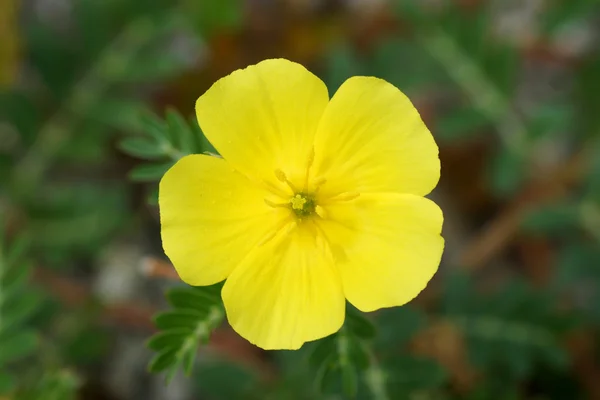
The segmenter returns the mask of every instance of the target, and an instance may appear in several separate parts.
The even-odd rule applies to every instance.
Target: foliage
[[[10,244],[0,235],[0,370],[0,394],[6,394],[11,392],[16,388],[17,378],[13,371],[9,368],[34,353],[38,347],[39,339],[35,331],[27,326],[27,322],[38,308],[41,300],[39,294],[27,290],[27,284],[30,276],[31,265],[22,258],[27,249],[27,240],[23,235]]]
[[[600,309],[600,142],[600,53],[593,47],[581,50],[560,44],[584,32],[597,41],[592,27],[599,14],[598,0],[542,1],[527,35],[516,40],[500,33],[499,21],[504,5],[490,1],[442,1],[390,0],[384,10],[364,14],[365,26],[336,9],[320,10],[315,2],[280,2],[275,9],[256,3],[260,15],[241,0],[156,2],[75,0],[51,11],[24,6],[22,28],[10,30],[11,58],[0,94],[0,210],[7,226],[0,244],[0,397],[29,400],[77,399],[79,387],[96,377],[96,368],[113,368],[110,347],[122,336],[147,337],[148,333],[131,332],[129,314],[119,315],[140,300],[127,299],[124,304],[103,304],[94,297],[96,279],[106,273],[101,257],[114,243],[143,241],[143,252],[159,253],[156,207],[158,181],[169,167],[186,154],[216,153],[190,114],[193,101],[215,78],[260,58],[276,56],[296,57],[326,81],[331,94],[351,75],[374,75],[392,82],[413,98],[441,148],[442,184],[435,196],[446,213],[447,252],[436,278],[412,304],[366,315],[349,306],[342,331],[293,352],[270,352],[256,356],[271,369],[266,373],[241,359],[202,353],[225,318],[218,285],[201,289],[178,285],[165,290],[169,308],[153,316],[158,332],[146,342],[154,354],[147,370],[164,374],[173,387],[178,369],[185,371],[193,395],[214,399],[426,399],[457,400],[593,398],[586,369],[598,364]],[[463,264],[462,252],[473,248],[492,251],[492,256],[475,266]],[[32,267],[58,275],[56,280],[32,282]],[[321,24],[334,27],[325,36],[318,30],[318,47],[310,39]],[[290,17],[289,3],[306,11],[301,18]],[[74,292],[86,295],[63,304]],[[280,23],[271,26],[268,9]],[[158,287],[144,281],[144,292]],[[324,15],[313,22],[311,12]]]
[[[147,346],[157,353],[149,363],[149,372],[166,372],[167,382],[171,380],[179,367],[183,368],[187,375],[191,374],[192,369],[199,345],[208,341],[212,331],[220,325],[226,315],[222,306],[220,298],[221,285],[217,284],[209,287],[194,288],[182,287],[172,289],[165,295],[173,309],[156,315],[155,323],[160,332],[155,335],[148,341]]]

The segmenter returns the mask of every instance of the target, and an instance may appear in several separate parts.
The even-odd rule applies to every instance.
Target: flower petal
[[[348,191],[364,193],[369,192],[391,192],[424,195],[430,192],[438,182],[440,175],[440,164],[438,156],[438,148],[432,136],[409,99],[397,88],[383,80],[371,77],[354,77],[349,79],[341,86],[332,99],[323,116],[315,138],[315,163],[312,174],[316,177],[324,177],[328,181],[320,188],[325,197]]]
[[[403,305],[418,295],[437,270],[444,247],[444,241],[440,234],[443,221],[442,212],[436,204],[425,198],[408,194],[365,194],[352,201],[334,204],[326,207],[327,218],[319,222],[329,244],[338,269],[342,277],[345,296],[354,306],[363,311],[372,311],[380,308]]]
[[[289,233],[281,232],[273,241],[254,251],[228,278],[222,291],[222,295],[230,324],[242,336],[254,344],[264,349],[298,349],[307,341],[315,340],[336,332],[343,325],[345,309],[345,300],[339,275],[332,264],[316,246],[314,232],[310,232],[306,225],[301,225]]]
[[[276,179],[275,170],[280,169],[292,180],[298,181],[304,177],[307,162],[312,150],[313,142],[318,123],[329,100],[327,89],[323,82],[299,64],[282,59],[266,60],[242,70],[238,70],[218,81],[203,95],[196,101],[196,111],[199,124],[208,139],[220,153],[233,167],[255,179],[268,181],[274,184],[281,185]]]
[[[190,155],[179,160],[162,178],[159,189],[159,200],[163,247],[183,281],[191,285],[209,285],[224,280],[247,254],[254,247],[287,215],[286,210],[277,210],[264,204],[265,190],[257,187],[241,174],[234,172],[223,159],[201,155]]]

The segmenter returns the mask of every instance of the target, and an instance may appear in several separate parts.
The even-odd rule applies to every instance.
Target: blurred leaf
[[[541,139],[554,134],[568,132],[574,125],[574,110],[572,106],[568,104],[544,104],[535,110],[530,120],[530,124],[529,131],[533,139]]]
[[[181,365],[188,376],[191,372],[197,349],[201,342],[206,342],[214,329],[218,327],[225,316],[219,295],[222,284],[218,284],[213,286],[196,288],[188,287],[177,288],[167,292],[167,299],[174,309],[157,315],[155,320],[160,332],[156,334],[148,341],[147,346],[157,353],[150,362],[148,367],[149,371],[154,373],[166,371],[167,383],[171,380],[177,370]]]
[[[452,110],[436,121],[435,130],[436,136],[443,140],[453,142],[461,139],[470,138],[482,128],[490,124],[490,120],[477,109],[469,106]]]
[[[460,275],[448,281],[452,283],[447,287],[445,303],[452,299],[451,304],[444,304],[449,319],[459,326],[467,338],[471,362],[483,371],[492,374],[500,371],[511,379],[523,379],[533,374],[533,366],[542,363],[553,369],[565,370],[566,352],[561,346],[559,337],[575,326],[572,316],[568,313],[557,313],[554,302],[557,298],[553,292],[536,290],[521,280],[511,280],[500,289],[483,293],[479,292],[473,280]]]
[[[377,314],[376,323],[377,321],[378,334],[375,340],[376,349],[384,353],[396,348],[404,348],[415,335],[418,332],[426,326],[426,316],[424,312],[410,305],[380,310]]]
[[[580,209],[578,204],[568,203],[545,205],[530,211],[526,216],[522,223],[523,229],[529,232],[548,235],[561,235],[561,236],[573,234],[573,231],[579,228],[579,219]]]
[[[29,248],[29,237],[22,235],[18,236],[10,242],[6,242],[3,238],[3,226],[0,225],[0,374],[4,365],[10,363],[21,360],[34,352],[38,344],[38,338],[35,332],[23,325],[39,307],[40,303],[39,294],[31,291],[27,284],[30,271],[29,265],[23,261],[26,252]],[[4,384],[9,385],[8,377],[4,375]]]
[[[119,149],[126,153],[139,158],[150,160],[164,158],[166,153],[163,149],[148,139],[143,137],[129,137],[131,138],[126,138],[119,142]]]
[[[255,372],[240,365],[218,360],[209,363],[199,364],[194,380],[200,392],[207,398],[229,400],[246,400],[254,398],[252,395],[251,389],[258,384],[258,378]],[[265,395],[263,388],[260,394]]]
[[[365,372],[370,365],[370,361],[367,348],[370,344],[362,340],[358,337],[346,326],[341,331],[322,339],[315,344],[310,354],[309,359],[310,365],[316,370],[315,381],[317,386],[322,393],[329,393],[333,392],[339,388],[348,396],[352,398],[357,395],[359,383],[359,375]]]
[[[73,373],[67,370],[53,370],[45,373],[43,377],[35,383],[32,387],[28,387],[23,395],[23,400],[74,400],[78,398],[78,389],[81,384],[80,379]]]
[[[373,55],[368,59],[368,70],[373,72],[362,71],[363,74],[372,74],[393,84],[406,93],[411,93],[419,91],[425,91],[440,84],[445,82],[447,78],[439,66],[423,48],[413,41],[405,38],[383,40],[378,43]],[[347,70],[352,71],[352,67],[346,67]]]
[[[361,312],[352,306],[348,304],[347,308],[345,325],[347,329],[351,332],[357,337],[363,339],[373,339],[377,333],[374,324]]]
[[[579,69],[576,77],[577,111],[576,121],[580,124],[581,133],[585,137],[600,136],[600,114],[596,111],[600,109],[600,76],[597,71],[600,70],[600,51],[599,50],[583,62]]]
[[[541,15],[542,29],[545,34],[551,35],[568,25],[574,23],[577,19],[581,19],[589,17],[594,14],[593,11],[599,12],[597,0],[570,0],[566,1],[562,0],[555,0],[550,2],[550,7]]]
[[[483,67],[486,72],[488,77],[498,90],[504,95],[509,96],[513,93],[516,87],[517,81],[518,64],[520,59],[518,50],[510,45],[491,43],[485,47],[484,59],[484,63]]]
[[[114,231],[131,217],[125,212],[129,209],[127,193],[121,183],[119,185],[89,181],[85,184],[80,182],[75,184],[63,183],[49,183],[38,188],[36,195],[27,206],[30,218],[29,226],[35,248],[40,251],[45,262],[53,261],[62,264],[61,258],[65,256],[72,257],[76,254],[85,254],[96,250],[108,241],[113,240]]]
[[[31,99],[24,94],[13,91],[0,92],[0,120],[13,126],[20,137],[14,140],[16,149],[19,145],[30,144],[35,140],[40,126],[40,117],[39,112]],[[6,145],[9,140],[8,132],[2,133],[4,129],[0,129],[0,143]]]
[[[17,326],[28,320],[39,307],[41,302],[41,297],[38,293],[32,292],[25,292],[13,297],[11,300],[0,302],[0,309],[2,309],[2,313],[3,320],[2,324],[7,330],[12,326]]]
[[[16,378],[8,373],[0,371],[0,395],[6,395],[13,391],[15,389],[16,385]]]
[[[22,331],[8,335],[4,334],[0,335],[0,339],[2,342],[2,346],[0,349],[0,365],[2,365],[26,357],[34,352],[39,343],[37,335],[31,331]]]
[[[174,164],[173,160],[168,162],[152,164],[146,164],[140,165],[131,170],[128,176],[132,181],[143,182],[149,182],[156,181],[160,180],[170,167],[171,168]]]
[[[391,358],[384,365],[388,377],[387,382],[389,392],[394,399],[409,398],[417,393],[430,389],[442,387],[447,382],[448,378],[447,374],[441,366],[432,360],[405,355],[399,357]]]
[[[175,137],[174,141],[176,148],[180,149],[183,154],[198,154],[202,152],[202,149],[198,147],[194,138],[195,131],[189,126],[187,122],[177,111],[171,109],[166,112],[166,121],[170,132]]]
[[[188,68],[189,64],[185,59],[177,55],[165,53],[163,48],[160,53],[154,53],[139,55],[133,60],[126,70],[119,73],[117,78],[118,82],[132,84],[138,84],[144,82],[149,82],[164,81],[181,73]]]
[[[51,91],[54,99],[58,99],[67,96],[70,84],[80,75],[77,72],[83,63],[78,59],[77,52],[73,47],[71,41],[65,39],[64,34],[59,32],[51,27],[45,22],[35,19],[32,23],[26,24],[25,23],[28,47],[28,52],[34,67],[44,83]]]
[[[143,132],[143,125],[142,120],[143,116],[147,116],[148,112],[147,108],[141,101],[122,98],[114,98],[108,97],[99,102],[91,111],[89,118],[102,122],[108,125],[112,128],[123,132],[134,133]]]
[[[365,75],[362,73],[363,69],[362,62],[352,48],[347,45],[341,45],[334,48],[328,53],[326,63],[325,84],[326,82],[330,94],[335,93],[340,86],[350,77],[360,75]]]
[[[199,2],[192,0],[186,0],[183,5],[190,12],[196,27],[202,35],[210,35],[218,33],[220,31],[229,31],[241,25],[243,18],[243,4],[241,0],[223,0],[216,2]]]
[[[140,158],[157,161],[140,165],[133,168],[128,175],[130,180],[141,182],[152,182],[159,181],[169,168],[174,165],[176,161],[188,154],[199,154],[213,147],[205,144],[207,142],[195,121],[187,122],[176,110],[168,109],[166,115],[166,121],[162,121],[157,117],[147,112],[142,114],[140,122],[146,137],[126,137],[119,144],[119,148],[127,154]],[[150,203],[157,204],[157,195],[148,198]]]
[[[491,187],[494,193],[502,197],[507,197],[517,192],[523,182],[526,172],[526,161],[521,154],[503,149],[501,149],[493,158],[489,169]]]
[[[199,319],[206,318],[209,310],[207,309],[184,309],[165,312],[159,314],[154,317],[154,321],[158,329],[166,329],[179,327],[187,329],[191,329],[195,328]]]

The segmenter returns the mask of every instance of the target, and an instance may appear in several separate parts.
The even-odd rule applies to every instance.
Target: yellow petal
[[[209,285],[224,280],[249,252],[254,247],[288,214],[286,210],[269,207],[264,202],[265,192],[239,173],[234,172],[223,159],[201,155],[190,155],[179,160],[162,178],[159,189],[159,201],[163,247],[183,281],[191,285]]]
[[[281,182],[276,180],[275,170],[280,169],[292,180],[299,182],[304,176],[307,162],[312,150],[313,141],[318,123],[329,100],[327,89],[323,82],[299,64],[282,59],[274,59],[265,61],[242,70],[238,70],[218,81],[203,95],[196,101],[196,111],[199,124],[207,138],[230,164],[243,173],[261,181],[266,179],[273,184],[281,186]]]
[[[339,275],[315,242],[315,234],[304,224],[287,233],[285,229],[272,241],[255,250],[228,278],[222,291],[228,319],[233,328],[243,337],[263,349],[298,349],[305,342],[322,338],[339,330],[344,321],[345,301]]]
[[[425,198],[408,194],[362,194],[356,200],[342,202],[326,207],[327,219],[320,221],[321,229],[327,237],[337,267],[342,277],[345,296],[354,306],[363,311],[372,311],[380,308],[403,305],[415,297],[426,285],[437,270],[444,247],[444,241],[440,234],[443,221],[442,212],[436,204]]]
[[[355,77],[349,79],[341,86],[332,99],[324,114],[315,139],[315,163],[312,174],[316,177],[324,177],[328,181],[320,189],[325,197],[348,191],[363,193],[370,192],[391,192],[424,195],[430,192],[438,182],[440,174],[440,164],[438,156],[438,148],[432,136],[408,98],[397,88],[381,79],[369,77]]]

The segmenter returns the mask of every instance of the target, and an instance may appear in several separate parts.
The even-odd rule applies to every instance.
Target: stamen
[[[327,217],[327,213],[326,211],[322,206],[318,205],[315,207],[315,211],[317,215],[323,219],[326,219]]]
[[[320,178],[316,178],[314,181],[315,188],[314,193],[318,193],[322,185],[326,183],[326,179],[323,177],[318,177]]]
[[[284,208],[288,208],[289,204],[290,203],[275,203],[267,199],[264,199],[264,202],[269,206],[275,208],[279,208],[283,207]]]
[[[265,188],[278,196],[282,198],[286,198],[290,196],[288,192],[286,192],[276,185],[266,180],[262,180],[261,182],[264,186]]]
[[[297,193],[298,191],[295,187],[287,178],[284,172],[280,169],[276,169],[275,172],[275,174],[278,180],[282,182],[287,184],[293,192]]]
[[[303,210],[304,206],[307,202],[307,199],[302,196],[303,195],[297,194],[290,201],[291,205],[294,210]]]

